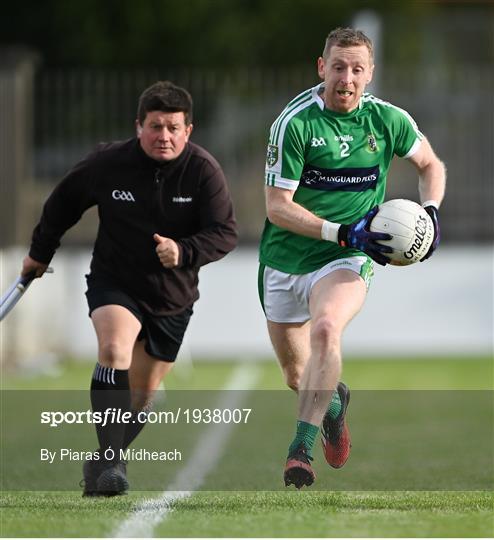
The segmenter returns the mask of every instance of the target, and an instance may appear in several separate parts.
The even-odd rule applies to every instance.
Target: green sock
[[[312,457],[312,449],[315,443],[316,438],[320,427],[303,421],[297,421],[297,427],[295,439],[294,439],[289,448],[288,455],[291,455],[302,442],[307,450],[308,455]]]
[[[337,390],[335,390],[333,394],[332,399],[328,407],[327,412],[332,420],[336,419],[340,413],[342,408],[339,394]]]

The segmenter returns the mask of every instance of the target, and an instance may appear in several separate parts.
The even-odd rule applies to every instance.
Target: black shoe
[[[98,495],[107,497],[125,494],[129,488],[129,484],[126,475],[126,461],[120,461],[116,463],[109,463],[99,476],[97,479],[96,486]]]
[[[101,460],[92,459],[90,460],[86,460],[83,465],[83,478],[79,485],[84,488],[82,496],[85,497],[93,497],[102,495],[97,491],[97,480],[107,464],[106,462]]]
[[[309,486],[315,481],[315,474],[309,462],[314,460],[307,452],[307,450],[303,444],[300,444],[295,451],[288,456],[284,472],[284,477],[285,487],[294,484],[297,489],[299,489],[305,485]]]
[[[345,419],[347,409],[350,399],[350,391],[344,383],[340,382],[337,387],[341,403],[341,411],[337,418],[333,419],[326,413],[323,420],[321,428],[321,439],[325,458],[329,465],[335,468],[341,468],[346,462],[350,454],[351,444],[350,432]]]

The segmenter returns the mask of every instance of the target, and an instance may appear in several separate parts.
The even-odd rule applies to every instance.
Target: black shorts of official
[[[177,314],[160,316],[150,314],[142,309],[134,299],[121,289],[105,280],[89,275],[86,277],[88,289],[85,293],[89,308],[89,317],[95,309],[107,305],[119,305],[129,310],[141,323],[141,330],[137,338],[138,341],[145,340],[145,351],[150,355],[162,361],[174,362],[181,346],[186,329],[193,311],[192,306]]]

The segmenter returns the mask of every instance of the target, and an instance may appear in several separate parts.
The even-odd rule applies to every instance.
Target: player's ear
[[[193,130],[193,124],[191,123],[187,125],[186,124],[185,131],[186,136],[186,140],[187,142]]]
[[[319,57],[317,61],[317,65],[318,73],[319,77],[323,80],[325,79],[325,61],[323,57]]]
[[[140,137],[142,133],[142,127],[138,119],[136,119],[135,124],[137,137]]]
[[[373,63],[370,67],[369,74],[367,81],[367,85],[368,84],[372,81],[374,69],[374,65]]]

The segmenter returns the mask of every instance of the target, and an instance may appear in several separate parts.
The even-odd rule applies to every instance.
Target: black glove
[[[389,246],[380,244],[378,240],[391,240],[392,236],[387,233],[371,232],[369,228],[372,220],[378,211],[378,206],[376,206],[371,210],[361,219],[349,225],[341,225],[338,231],[338,244],[342,247],[352,247],[364,252],[371,257],[374,261],[383,266],[389,263],[389,258],[384,255],[384,253],[392,253],[393,249]]]
[[[440,241],[440,235],[439,216],[438,209],[432,205],[424,206],[424,210],[428,213],[432,220],[434,227],[434,236],[433,241],[428,251],[424,257],[419,261],[422,262],[429,258],[436,249]]]

